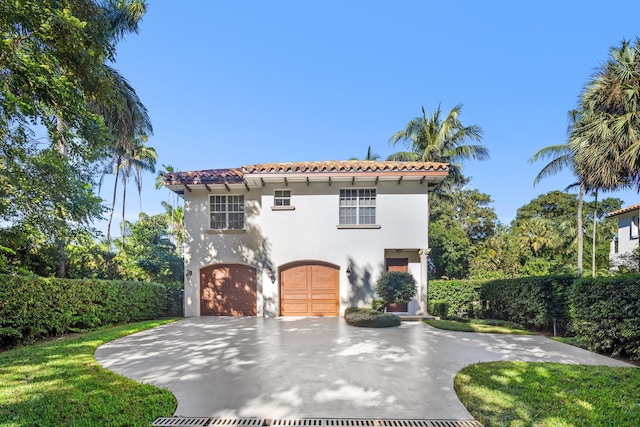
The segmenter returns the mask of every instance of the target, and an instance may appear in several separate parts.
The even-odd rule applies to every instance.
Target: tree
[[[364,159],[362,160],[369,161],[376,161],[380,159],[380,155],[376,153],[372,153],[372,151],[371,146],[368,146],[367,153]],[[360,159],[356,157],[353,157],[348,160],[360,160]]]
[[[394,147],[400,142],[404,143],[407,147],[408,151],[397,152],[388,157],[388,160],[399,161],[414,161],[450,163],[448,180],[458,183],[463,181],[461,166],[457,162],[472,159],[484,160],[489,157],[487,148],[478,144],[464,144],[469,140],[479,142],[482,138],[482,129],[476,125],[466,126],[458,119],[463,105],[457,105],[442,120],[440,105],[429,117],[422,106],[422,116],[416,117],[409,122],[404,129],[395,133],[390,140]]]
[[[602,190],[612,190],[627,186],[633,186],[640,191],[640,103],[640,44],[637,38],[634,44],[623,40],[620,46],[611,48],[608,61],[599,69],[585,86],[580,97],[580,116],[576,122],[570,138],[576,152],[575,159],[578,174],[588,176],[594,188]]]
[[[575,175],[576,174],[575,159],[575,146],[570,142],[563,144],[558,144],[545,147],[537,151],[528,162],[533,163],[539,160],[551,158],[550,162],[542,168],[534,180],[534,186],[539,183],[542,179],[551,175],[555,175],[563,169],[569,167]],[[582,214],[587,180],[585,176],[581,175],[578,179],[579,194],[577,212],[577,226],[576,230],[578,250],[577,253],[577,268],[578,276],[581,277],[583,273],[583,214]],[[569,128],[570,135],[579,113],[576,109],[569,112],[570,123]],[[567,189],[574,185],[576,184],[571,184]]]
[[[102,214],[101,201],[92,192],[96,162],[103,160],[116,138],[116,121],[107,112],[121,111],[126,103],[118,88],[117,72],[106,64],[114,60],[116,42],[122,37],[126,13],[138,19],[144,12],[144,1],[110,0],[99,3],[89,0],[63,0],[58,2],[4,2],[0,4],[0,30],[3,34],[3,42],[0,46],[0,94],[0,219],[10,227],[47,234],[44,239],[55,242],[59,252],[58,275],[64,275],[64,248],[79,234],[92,232],[89,222]],[[36,139],[35,128],[41,125],[47,130],[48,146]],[[129,31],[138,30],[128,23]],[[34,189],[37,183],[42,183],[42,188]],[[53,155],[52,150],[63,156]]]
[[[433,272],[437,277],[442,276],[461,279],[469,275],[474,253],[481,244],[495,233],[497,218],[494,209],[489,206],[491,200],[489,195],[481,193],[475,189],[466,189],[463,184],[450,184],[450,189],[443,193],[436,191],[431,198],[430,219],[430,246],[432,250],[430,256]],[[464,183],[468,183],[468,179],[464,179]]]
[[[518,224],[517,229],[518,234],[523,245],[530,248],[536,258],[538,258],[541,250],[546,248],[553,249],[557,246],[557,235],[554,231],[552,221],[546,218],[541,218],[533,217],[522,221]]]

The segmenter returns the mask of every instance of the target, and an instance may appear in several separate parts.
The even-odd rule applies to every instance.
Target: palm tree
[[[605,190],[613,190],[634,185],[640,191],[640,93],[640,40],[636,40],[635,46],[624,40],[619,47],[611,47],[609,61],[597,71],[582,91],[580,102],[581,116],[574,127],[572,138],[576,151],[576,162],[579,168],[585,171],[598,189]]]
[[[152,147],[148,147],[141,142],[132,146],[130,151],[125,153],[122,157],[122,161],[120,171],[123,187],[122,220],[123,228],[125,221],[125,215],[126,195],[127,183],[133,172],[135,182],[140,200],[140,211],[142,211],[141,193],[142,187],[142,172],[147,171],[155,173],[155,166],[157,159],[157,155],[156,150]],[[124,239],[124,231],[122,235]]]
[[[389,139],[394,147],[401,141],[407,146],[408,151],[397,152],[389,156],[387,160],[400,161],[424,161],[450,163],[448,179],[457,183],[462,181],[463,177],[461,167],[457,162],[469,159],[485,160],[489,157],[487,148],[478,144],[464,144],[468,140],[480,142],[482,138],[482,130],[478,125],[464,126],[459,118],[462,107],[461,103],[452,109],[443,120],[441,116],[440,104],[432,115],[428,116],[423,106],[422,115],[411,120],[403,130],[397,132]]]
[[[524,247],[529,247],[533,252],[535,257],[538,257],[540,250],[546,248],[553,249],[557,244],[557,237],[554,232],[553,227],[549,219],[533,217],[522,220],[518,226],[519,240]]]
[[[623,40],[620,47],[611,47],[609,61],[599,69],[583,89],[580,100],[580,115],[573,128],[570,139],[575,155],[576,172],[583,176],[587,176],[597,196],[598,190],[608,191],[628,187],[634,187],[640,191],[640,82],[640,39],[636,39],[635,45]],[[593,244],[595,249],[596,231],[596,212],[594,212],[594,223]],[[595,251],[593,251],[592,274],[595,275]]]
[[[107,228],[107,242],[111,240],[110,232],[117,194],[118,178],[123,169],[125,160],[138,149],[138,145],[146,141],[148,136],[153,133],[151,122],[147,109],[142,103],[134,89],[126,79],[116,70],[105,64],[105,73],[109,75],[114,85],[114,90],[110,99],[102,99],[92,105],[94,110],[103,117],[105,124],[110,131],[114,139],[112,147],[112,162],[108,172],[113,172],[115,176],[111,210]],[[123,39],[126,34],[138,32],[138,25],[146,11],[146,2],[138,0],[109,0],[100,5],[111,24],[111,38],[117,41]],[[136,182],[140,192],[141,188],[140,173],[136,171]],[[127,175],[122,181],[126,186]]]
[[[369,161],[375,161],[379,160],[381,156],[380,155],[376,153],[372,153],[372,151],[371,146],[368,146],[366,157],[361,160]],[[356,160],[354,161],[360,160],[358,157],[352,157],[348,159],[351,160]]]
[[[165,215],[169,223],[169,228],[168,232],[176,247],[178,255],[182,255],[182,251],[185,238],[184,221],[184,210],[182,206],[175,207],[168,203],[162,200],[161,204],[165,209]]]
[[[556,174],[566,167],[570,167],[575,175],[576,170],[574,157],[575,153],[573,144],[570,141],[564,144],[558,144],[545,147],[537,151],[528,162],[533,163],[539,160],[551,158],[550,162],[544,166],[534,179],[534,186],[538,184],[543,178]],[[578,251],[577,268],[578,276],[581,277],[583,273],[583,236],[584,232],[583,221],[583,210],[584,198],[586,187],[586,180],[584,176],[578,176],[579,181],[567,187],[565,190],[576,185],[579,186],[579,193],[577,219],[577,235]],[[577,110],[572,110],[568,112],[570,121],[569,133],[570,135],[579,113]]]

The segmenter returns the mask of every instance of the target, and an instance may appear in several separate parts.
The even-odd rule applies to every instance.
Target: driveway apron
[[[237,418],[380,418],[403,419],[451,419],[468,420],[472,417],[458,399],[453,388],[453,378],[460,369],[472,363],[505,360],[537,361],[622,366],[632,365],[538,336],[519,336],[441,331],[419,322],[403,322],[400,327],[377,329],[351,327],[341,318],[263,318],[197,317],[182,320],[107,343],[96,350],[95,357],[103,367],[138,381],[168,388],[179,400],[175,416]]]

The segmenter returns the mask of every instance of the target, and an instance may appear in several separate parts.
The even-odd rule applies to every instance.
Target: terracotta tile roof
[[[634,210],[640,210],[640,204],[636,204],[631,206],[630,206],[611,212],[605,216],[608,218],[623,214]]]
[[[196,171],[169,173],[163,174],[164,185],[197,184],[206,184],[243,183],[244,181],[243,174],[241,169],[236,168],[232,169],[215,169]]]
[[[290,174],[323,173],[400,172],[447,172],[449,167],[447,163],[423,162],[366,161],[321,161],[317,162],[302,162],[259,164],[245,166],[241,168],[223,169],[216,169],[170,173],[163,174],[164,184],[169,185],[198,184],[224,184],[245,183],[244,177],[253,174]]]
[[[426,171],[447,171],[449,166],[447,163],[423,162],[406,162],[384,161],[333,161],[303,162],[259,164],[242,167],[245,173],[306,173],[329,172],[377,172]]]

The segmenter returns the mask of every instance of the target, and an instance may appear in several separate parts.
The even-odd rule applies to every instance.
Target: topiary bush
[[[5,348],[22,343],[28,343],[40,338],[81,330],[93,329],[106,325],[161,317],[166,304],[165,289],[162,285],[145,282],[58,279],[33,276],[0,275],[0,348]]]
[[[399,326],[401,322],[400,317],[389,313],[383,313],[367,308],[357,308],[354,307],[345,309],[345,320],[349,325],[361,327],[381,328]]]
[[[397,303],[407,303],[417,294],[416,282],[413,276],[409,272],[390,271],[382,274],[376,284],[376,290],[377,294],[386,304]]]
[[[598,278],[590,278],[576,279],[570,291],[572,329],[586,344],[590,350],[603,352],[615,356],[627,357],[633,360],[640,360],[640,274]]]

